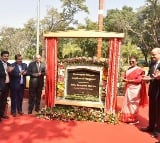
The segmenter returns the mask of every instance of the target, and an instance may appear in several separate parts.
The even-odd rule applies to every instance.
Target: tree
[[[25,25],[24,26],[24,30],[26,37],[26,38],[28,42],[26,45],[27,49],[26,50],[26,54],[25,52],[26,58],[27,56],[30,60],[31,59],[34,57],[32,56],[36,54],[36,41],[37,43],[36,34],[37,34],[36,31],[37,29],[36,24],[36,20],[32,19],[29,19]],[[41,54],[42,45],[41,41],[40,44],[40,52]],[[42,34],[41,35],[42,37]]]
[[[123,65],[125,63],[129,63],[129,61],[130,57],[135,56],[137,57],[137,54],[139,58],[143,58],[141,57],[143,56],[141,50],[140,51],[139,47],[136,47],[138,46],[130,43],[132,42],[128,42],[128,43],[122,46],[121,51],[122,54],[121,54],[123,61]]]
[[[133,12],[133,10],[132,8],[124,7],[120,10],[116,9],[117,10],[112,10],[108,11],[108,14],[105,19],[104,26],[107,31],[124,32],[126,36],[125,41],[124,39],[124,44],[128,43],[130,40],[132,44],[136,44],[141,50],[144,56],[146,63],[148,63],[148,56],[150,52],[153,47],[160,47],[160,17],[160,6],[158,0],[147,0],[147,1],[146,5],[138,9],[138,12]]]
[[[8,50],[10,52],[11,58],[13,58],[15,54],[19,53],[20,54],[24,57],[25,57],[25,53],[28,47],[27,45],[28,43],[28,39],[27,41],[26,35],[23,29],[8,28],[4,28],[4,26],[1,30],[1,38],[2,36],[0,43],[0,49],[3,50]]]
[[[5,50],[4,49],[9,51],[11,56],[9,57],[13,58],[15,54],[19,53],[20,54],[26,59],[32,59],[34,54],[35,54],[36,46],[36,22],[32,19],[30,19],[24,26],[24,28],[20,28],[16,29],[17,28],[4,27],[1,29],[1,33],[0,48],[1,50]]]
[[[62,12],[58,12],[58,10],[54,8],[50,8],[47,13],[47,14],[43,20],[42,19],[42,23],[43,31],[57,31],[70,29],[70,28],[71,23],[73,25],[78,24],[78,20],[75,20],[75,16],[78,12],[83,11],[87,13],[88,13],[88,9],[84,3],[87,0],[61,0],[62,4]]]
[[[36,29],[37,31],[36,24],[36,20],[32,18],[31,18],[24,24],[24,28],[19,28],[19,29],[7,27],[3,27],[0,32],[1,33],[0,42],[0,50],[6,49],[6,50],[10,51],[12,57],[17,53],[18,53],[22,54],[24,58],[31,59],[32,59],[36,52]],[[85,4],[84,5],[85,0],[61,0],[62,4],[62,11],[58,13],[58,10],[54,8],[49,9],[47,14],[44,19],[43,18],[40,22],[40,28],[41,26],[40,33],[40,54],[42,54],[43,48],[43,33],[49,31],[54,31],[70,29],[75,29],[69,25],[74,24],[72,25],[77,24],[78,20],[75,20],[74,15],[81,11],[88,12],[88,9]],[[59,42],[60,46],[60,56],[62,56],[62,49],[63,41],[61,45]]]
[[[130,24],[128,25],[132,25],[134,24],[136,20],[135,13],[133,12],[133,8],[125,6],[121,9],[123,10],[114,9],[108,10],[107,13],[108,13],[106,17],[104,19],[104,28],[106,31],[119,32],[128,33],[127,25]]]
[[[79,45],[70,42],[64,45],[63,46],[62,53],[62,57],[65,58],[71,58],[77,56],[81,56],[81,48],[77,46]]]
[[[137,28],[135,29],[130,28],[130,32],[131,31],[136,35],[138,43],[139,43],[139,47],[140,47],[145,57],[146,62],[148,60],[148,56],[151,50],[155,47],[160,47],[160,5],[158,1],[159,0],[147,0],[147,1],[146,5],[142,8],[141,8],[137,14],[138,20],[137,24]]]
[[[124,59],[123,60],[127,62],[128,61],[128,57],[130,57],[134,50],[136,51],[137,46],[135,45],[136,43],[134,41],[133,35],[128,29],[128,25],[135,25],[136,21],[137,21],[136,14],[131,7],[124,6],[122,9],[123,10],[114,9],[108,10],[108,14],[104,19],[104,29],[109,32],[120,32],[125,33],[125,38],[123,42],[122,50],[122,54],[121,54]],[[123,49],[124,47],[124,51]]]

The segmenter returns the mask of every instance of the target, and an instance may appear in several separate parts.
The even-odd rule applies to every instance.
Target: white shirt
[[[3,61],[2,61],[4,69],[5,69],[6,77],[5,83],[9,83],[10,79],[9,81],[9,76],[7,70],[7,63],[6,63]]]
[[[23,75],[21,75],[20,84],[23,84]],[[19,70],[21,73],[22,69],[22,66],[20,65],[18,65]]]

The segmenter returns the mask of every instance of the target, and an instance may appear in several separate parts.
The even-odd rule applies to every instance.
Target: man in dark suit
[[[41,60],[41,56],[40,55],[36,55],[35,58],[35,60],[29,64],[27,72],[27,76],[28,75],[30,76],[29,87],[29,101],[28,114],[32,114],[32,112],[35,105],[35,110],[37,113],[40,109],[40,104],[42,91],[44,84],[44,78],[46,70],[45,63],[44,64]]]
[[[26,77],[27,69],[27,65],[26,63],[22,63],[22,56],[20,54],[16,54],[18,55],[15,55],[15,62],[11,65],[15,68],[14,69],[10,74],[10,76],[11,82],[10,80],[11,95],[10,93],[11,101],[11,114],[15,117],[18,112],[19,115],[23,115],[22,109],[22,105],[24,93],[24,91],[26,84]]]
[[[149,68],[149,71],[148,76],[144,77],[144,80],[148,80],[150,82],[149,85],[149,89],[148,93],[149,97],[149,124],[147,128],[140,129],[143,131],[147,132],[152,133],[153,137],[157,137],[158,133],[159,131],[160,133],[160,81],[158,73],[159,73],[160,69],[160,48],[154,48],[151,52],[151,56],[154,62]]]
[[[6,115],[5,114],[5,110],[7,102],[7,99],[9,91],[9,85],[10,81],[9,76],[9,71],[10,73],[13,69],[13,67],[11,67],[11,65],[7,62],[9,57],[9,52],[7,51],[2,51],[1,53],[0,68],[0,122],[2,117],[3,118],[7,119],[10,118]]]

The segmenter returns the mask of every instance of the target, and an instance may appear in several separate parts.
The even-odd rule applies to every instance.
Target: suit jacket
[[[157,63],[155,63],[151,64],[151,66],[149,67],[149,71],[148,74],[152,79],[150,82],[149,87],[149,91],[148,95],[151,96],[160,96],[160,80],[158,79],[153,78],[153,74],[155,70],[155,64]],[[159,63],[156,69],[160,71],[160,63]]]
[[[40,63],[39,71],[38,70],[37,64],[34,60],[34,62],[31,62],[28,67],[27,71],[27,75],[31,76],[30,77],[29,86],[30,88],[34,87],[33,88],[37,87],[42,88],[44,85],[44,78],[46,71],[45,63],[41,62]],[[41,74],[40,76],[37,76],[38,73],[40,70]]]
[[[3,63],[0,59],[0,90],[3,90],[5,86],[6,75],[5,70],[3,64]],[[7,62],[7,66],[10,66],[11,64]]]
[[[20,85],[21,76],[19,75],[20,71],[17,63],[16,62],[11,65],[14,67],[14,68],[12,72],[10,74],[10,80],[11,78],[10,83],[11,88],[14,88]],[[27,64],[26,63],[22,63],[21,66],[22,70],[28,71],[27,70]],[[23,84],[25,88],[26,85],[26,75],[24,75],[23,78]]]

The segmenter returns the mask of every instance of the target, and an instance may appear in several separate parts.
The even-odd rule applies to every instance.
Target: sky
[[[22,28],[25,23],[27,23],[28,20],[32,18],[36,18],[37,16],[37,10],[38,0],[0,0],[0,27],[6,26],[9,27]],[[103,14],[104,16],[106,15],[106,11],[110,9],[114,9],[116,8],[121,9],[124,5],[133,7],[135,9],[145,5],[145,0],[104,0],[104,10]],[[98,16],[99,0],[86,0],[86,4],[89,9],[90,14],[89,15],[82,13],[78,14],[75,18],[79,20],[79,23],[84,23],[84,19],[87,17],[92,20],[92,21],[97,22]],[[60,0],[40,0],[40,19],[44,19],[42,18],[46,15],[47,9],[48,9],[52,7],[59,9],[60,9],[61,5]]]

